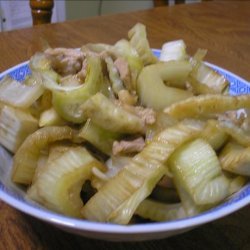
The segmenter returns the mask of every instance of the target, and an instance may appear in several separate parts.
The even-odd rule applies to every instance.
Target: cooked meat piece
[[[52,66],[53,69],[63,76],[68,75],[73,75],[80,71],[82,67],[82,63],[84,58],[84,53],[79,50],[74,49],[58,48],[50,48],[44,51],[45,55],[51,60]]]
[[[141,118],[145,125],[149,124],[154,124],[156,121],[156,113],[153,109],[149,108],[145,108],[141,106],[134,106],[126,104],[119,100],[114,100],[115,104],[121,106],[127,111],[135,115],[136,115]]]
[[[123,89],[124,90],[120,90],[118,93],[119,102],[120,100],[122,104],[128,105],[132,105],[132,106],[136,104],[138,97],[135,95],[129,94],[131,93],[127,90]]]
[[[130,89],[131,81],[131,79],[129,67],[128,63],[125,59],[118,57],[114,62],[115,67],[117,68],[119,73],[120,77],[127,89]]]
[[[145,108],[141,106],[136,106],[135,109],[135,113],[140,117],[141,117],[145,124],[154,124],[156,120],[156,114],[154,110],[150,108]]]
[[[145,144],[144,138],[140,137],[136,139],[131,141],[122,140],[120,141],[115,141],[113,144],[113,146],[112,151],[114,155],[123,154],[127,154],[139,152],[144,148]]]
[[[77,78],[81,80],[80,81],[84,82],[83,81],[85,80],[87,73],[87,63],[86,59],[85,59],[82,64],[81,70],[77,73]]]
[[[127,61],[122,58],[121,59],[120,57],[116,59],[114,63],[119,72],[120,76],[122,80],[126,78],[129,74],[129,69]]]
[[[154,124],[156,120],[156,113],[153,109],[149,108],[145,108],[141,106],[137,106],[123,105],[123,106],[127,111],[132,113],[136,115],[142,119],[145,125],[146,124]]]

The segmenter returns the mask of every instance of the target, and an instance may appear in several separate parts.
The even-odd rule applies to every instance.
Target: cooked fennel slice
[[[162,47],[159,59],[161,61],[181,60],[183,60],[187,59],[186,46],[185,42],[182,40],[174,40],[176,41],[172,41],[164,43]]]
[[[42,112],[51,108],[52,108],[52,92],[49,90],[45,90],[43,94],[29,109],[35,117],[40,117],[41,113]]]
[[[29,62],[29,66],[33,72],[34,71],[47,72],[49,70],[51,70],[51,62],[45,54],[40,52],[37,52],[31,57]]]
[[[207,125],[202,134],[201,137],[205,140],[211,145],[214,150],[219,150],[227,141],[229,137],[227,133],[220,127],[218,121],[214,120],[208,120],[207,123]]]
[[[230,195],[231,195],[239,191],[247,182],[247,178],[244,176],[238,176],[231,178],[231,180],[229,190]]]
[[[155,123],[147,125],[146,130],[146,136],[145,140],[148,144],[151,141],[156,134],[162,131],[166,128],[177,124],[178,122],[177,120],[173,119],[168,115],[161,111],[157,111],[159,112],[156,112],[156,119]]]
[[[150,48],[149,43],[147,37],[146,28],[143,24],[139,23],[138,23],[130,29],[128,33],[128,38],[129,36],[131,46],[134,47],[145,65],[154,63],[158,60],[157,59]]]
[[[39,127],[50,126],[57,126],[66,125],[67,122],[60,117],[53,107],[51,107],[51,108],[42,112],[39,119]]]
[[[33,184],[37,179],[44,169],[44,166],[47,164],[49,156],[49,151],[47,147],[44,151],[43,149],[40,154],[37,162],[37,165],[32,181]]]
[[[202,139],[197,139],[184,145],[177,150],[171,157],[168,162],[169,166],[175,177],[175,179],[179,179],[179,182],[183,187],[189,194],[197,205],[206,205],[215,204],[221,201],[230,194],[228,193],[229,185],[229,181],[222,173],[219,161],[215,152],[212,148],[207,142]]]
[[[217,94],[213,95],[211,94],[206,95],[194,96],[182,101],[175,103],[168,107],[164,109],[164,112],[177,119],[191,118],[195,118],[211,114],[220,113],[225,112],[231,110],[237,110],[241,108],[250,108],[250,95],[231,96],[227,95],[221,95]]]
[[[37,162],[37,167],[36,167],[34,175],[32,179],[32,188],[36,186],[37,185],[34,185],[39,177],[43,172],[46,168],[44,167],[48,164],[49,164],[55,160],[60,157],[74,145],[74,144],[64,141],[65,142],[59,141],[61,142],[57,142],[53,143],[41,151]]]
[[[185,187],[184,187],[181,179],[175,176],[174,177],[174,182],[176,187],[183,207],[186,215],[189,216],[194,216],[210,208],[210,206],[202,205],[197,205],[194,201],[190,194],[187,191]]]
[[[204,63],[202,62],[198,65],[200,66],[195,67],[193,71],[191,73],[189,79],[189,81],[195,92],[199,94],[221,94],[226,90],[229,85],[229,83],[224,76],[219,74],[211,68]],[[205,90],[201,88],[199,88],[199,85],[208,87],[205,92],[203,91],[198,91],[201,90]]]
[[[72,140],[74,136],[74,132],[71,128],[66,126],[60,127],[55,126],[53,127],[45,127],[38,130],[28,136],[19,148],[16,153],[13,159],[12,178],[14,182],[28,185],[31,184],[35,171],[40,153],[41,150],[47,147],[50,143],[61,140]]]
[[[43,74],[43,84],[46,88],[51,90],[53,94],[52,102],[55,109],[58,114],[64,119],[71,122],[78,123],[82,123],[85,119],[84,115],[80,107],[85,101],[100,90],[101,90],[103,83],[103,79],[101,61],[100,57],[94,56],[89,56],[87,59],[87,75],[85,79],[85,83],[79,86],[63,86],[59,84],[52,78],[46,74]]]
[[[86,53],[88,53],[90,51],[94,52],[99,53],[106,51],[110,51],[112,47],[112,45],[101,43],[88,43],[82,46],[81,51],[82,51]]]
[[[41,198],[43,204],[48,208],[63,214],[70,216],[78,217],[82,217],[80,211],[84,204],[81,199],[80,194],[83,185],[85,181],[91,178],[92,173],[91,171],[94,166],[102,169],[102,164],[97,161],[85,148],[81,147],[72,147],[64,153],[59,157],[49,163],[45,168],[37,180],[36,184],[38,193]]]
[[[245,130],[242,128],[236,125],[232,122],[228,121],[220,121],[218,125],[222,130],[226,133],[234,140],[241,145],[246,146],[244,147],[249,147],[250,145],[250,135],[249,131]]]
[[[179,101],[184,100],[192,96],[192,93],[182,88],[184,87],[186,79],[192,68],[189,62],[183,61],[170,61],[168,62],[163,62],[146,66],[144,67],[139,75],[137,83],[137,91],[139,98],[140,102],[145,106],[150,107],[156,110],[162,110],[167,107],[174,103]],[[168,86],[164,83],[166,82],[170,85]]]
[[[202,49],[198,48],[193,57],[190,58],[190,61],[193,67],[196,68],[194,67],[199,67],[200,63],[202,63],[204,60],[207,53],[207,50],[206,49]]]
[[[163,221],[167,221],[179,219],[186,217],[186,214],[184,209],[181,203],[169,204],[161,202],[148,199],[143,200],[136,210],[135,213],[143,218],[152,220],[153,221],[159,221],[159,222]]]
[[[11,106],[4,105],[0,110],[0,143],[9,150],[13,153],[15,153],[26,137],[35,131],[38,127],[38,121],[28,112],[27,111],[11,107]]]
[[[235,143],[233,143],[229,142],[223,149],[221,153],[219,154],[219,158],[222,168],[227,171],[237,174],[246,176],[250,176],[250,147],[245,148]]]
[[[143,67],[143,62],[141,58],[139,56],[135,48],[132,47],[130,43],[126,40],[122,39],[115,43],[115,45],[111,47],[110,53],[113,55],[117,58],[121,57],[122,58],[127,61],[129,67],[130,75],[131,80],[130,83],[128,81],[126,86],[129,91],[131,90],[135,90],[138,75],[142,69]]]
[[[39,203],[42,204],[42,200],[43,201],[40,195],[39,195],[36,183],[37,180],[45,168],[46,163],[47,165],[49,154],[48,149],[44,150],[42,150],[37,162],[37,166],[33,177],[31,186],[28,187],[26,195],[27,195],[27,198],[31,198],[30,199]]]
[[[85,117],[90,118],[93,123],[97,124],[104,129],[111,131],[115,133],[131,134],[136,133],[142,133],[144,130],[144,124],[142,120],[137,116],[133,114],[128,112],[121,107],[116,105],[101,93],[97,93],[90,98],[82,105],[81,109],[85,116]]]
[[[112,222],[112,213],[115,212],[115,218],[118,218],[120,214],[124,213],[124,211],[118,209],[128,202],[133,195],[137,195],[138,199],[133,201],[133,209],[135,210],[142,200],[144,200],[151,192],[159,180],[168,169],[163,164],[177,147],[197,136],[201,132],[204,127],[204,123],[198,123],[191,121],[183,121],[174,127],[168,128],[154,137],[154,139],[138,154],[115,176],[109,181],[87,202],[82,211],[85,218],[95,221],[110,221]],[[123,221],[129,221],[134,211],[130,210],[126,219],[123,216]],[[120,223],[117,219],[116,222]]]
[[[115,94],[116,94],[120,93],[118,92],[124,89],[123,82],[120,77],[119,74],[119,73],[111,57],[106,57],[105,60],[107,66],[110,82],[111,80],[111,85],[113,90]]]
[[[92,120],[88,119],[86,123],[84,125],[79,132],[78,136],[88,141],[89,142],[102,152],[108,155],[111,155],[112,151],[112,147],[115,140],[116,140],[120,137],[120,133],[115,133],[104,129],[98,125],[94,124]]]
[[[155,173],[151,173],[151,179],[150,181],[146,181],[142,184],[138,190],[131,195],[129,199],[128,199],[124,202],[108,216],[107,221],[118,224],[128,224],[136,210],[138,206],[145,198],[149,196],[155,186],[164,175],[166,175],[166,174],[168,170],[166,166],[161,166],[163,167],[159,167]]]
[[[22,108],[24,109],[29,107],[43,94],[44,90],[44,89],[39,78],[34,78],[34,84],[30,86],[21,83],[7,76],[0,81],[0,101],[7,104],[15,107]]]

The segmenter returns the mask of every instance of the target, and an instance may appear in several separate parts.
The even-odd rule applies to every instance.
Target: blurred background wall
[[[101,15],[113,13],[130,11],[144,9],[152,8],[153,6],[153,1],[151,0],[96,0],[86,0],[82,1],[76,0],[68,0],[65,5],[66,13],[66,18],[69,19],[73,19],[84,18],[97,15]]]
[[[148,9],[153,7],[153,0],[54,0],[54,7],[53,11],[52,22],[60,22],[66,20],[78,19],[87,18],[94,16],[101,15],[105,15],[113,13],[125,12],[139,10]],[[30,9],[29,4],[29,0],[0,0],[0,31],[4,31],[23,28],[32,26],[32,21]],[[186,3],[198,2],[201,0],[186,0]],[[174,4],[174,0],[170,0],[170,4]]]

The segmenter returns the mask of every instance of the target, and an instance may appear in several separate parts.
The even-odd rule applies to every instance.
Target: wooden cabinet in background
[[[29,4],[29,0],[15,1],[17,0],[9,0],[7,1],[0,1],[0,31],[5,31],[23,28],[30,27],[32,26],[32,22],[31,9]],[[65,20],[66,19],[65,8],[65,1],[61,0],[59,1],[54,1],[54,5],[52,18],[52,22],[60,22]]]

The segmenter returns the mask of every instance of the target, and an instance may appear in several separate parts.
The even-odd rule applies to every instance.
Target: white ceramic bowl
[[[151,223],[125,226],[119,225],[92,222],[68,217],[54,213],[25,198],[25,192],[19,187],[15,185],[10,181],[9,176],[11,165],[12,157],[5,149],[0,146],[0,199],[19,210],[25,213],[54,225],[66,231],[88,237],[107,240],[118,241],[133,241],[157,239],[168,237],[187,231],[202,224],[207,223],[230,214],[250,203],[250,184],[247,185],[222,204],[210,210],[196,216],[184,219],[181,219],[169,222]],[[230,72],[213,65],[208,64],[225,76],[231,84],[230,91],[233,95],[237,94],[250,93],[250,86],[248,82]],[[22,80],[30,72],[26,62],[9,69],[0,75],[0,78],[7,74],[8,74],[17,80]],[[159,54],[159,50],[154,50],[155,54]]]

